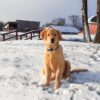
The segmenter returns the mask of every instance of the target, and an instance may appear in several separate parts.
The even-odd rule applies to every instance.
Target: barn
[[[97,30],[97,16],[93,16],[88,19],[88,20],[90,32],[90,34],[96,34]]]
[[[21,20],[17,20],[14,22],[7,22],[4,26],[3,30],[5,31],[16,30],[16,29],[23,30],[27,29],[30,30],[39,29],[40,25],[40,22],[35,21],[31,21]]]

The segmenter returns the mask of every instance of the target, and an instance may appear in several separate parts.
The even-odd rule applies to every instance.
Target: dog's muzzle
[[[55,43],[53,42],[55,41],[52,37],[51,42],[51,43]]]

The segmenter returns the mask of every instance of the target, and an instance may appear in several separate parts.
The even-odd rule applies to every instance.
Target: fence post
[[[32,40],[32,32],[31,35],[30,39]]]
[[[39,40],[40,38],[40,33],[41,31],[39,29]]]
[[[5,41],[5,34],[2,34],[3,38],[3,41]]]
[[[20,35],[20,40],[22,40],[22,35]]]
[[[18,40],[18,31],[16,31],[16,40]]]

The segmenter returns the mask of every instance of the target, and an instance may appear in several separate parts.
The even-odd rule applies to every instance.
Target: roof
[[[74,27],[70,26],[55,26],[51,25],[49,26],[58,30],[63,33],[79,33],[80,31]]]
[[[18,29],[21,29],[19,28],[24,29],[22,28],[26,29],[24,28],[34,29],[38,29],[40,26],[40,22],[34,21],[21,20],[16,20],[16,21],[18,25]]]
[[[17,27],[17,23],[15,22],[8,22],[3,26],[6,28],[9,26]]]
[[[97,16],[92,16],[88,19],[88,23],[97,23]]]

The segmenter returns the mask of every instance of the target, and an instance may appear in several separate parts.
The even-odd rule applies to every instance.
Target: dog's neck
[[[51,52],[56,50],[58,48],[47,48],[47,51],[51,51]]]
[[[53,52],[57,50],[59,46],[59,44],[58,44],[54,46],[49,45],[48,47],[47,45],[47,51],[49,52]]]

